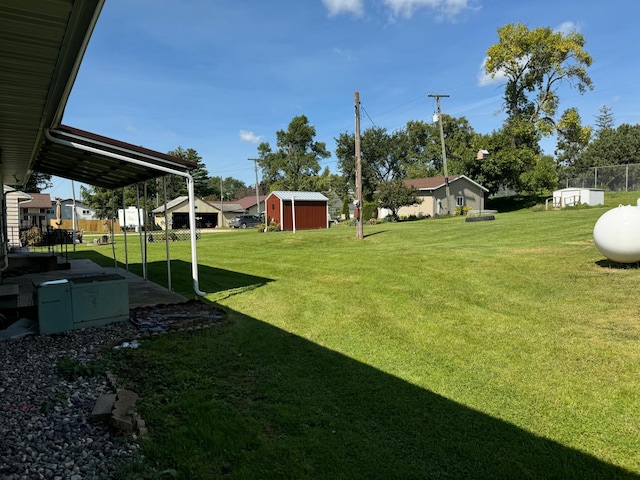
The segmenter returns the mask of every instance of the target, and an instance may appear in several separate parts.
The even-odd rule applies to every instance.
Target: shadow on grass
[[[147,460],[161,469],[176,469],[179,478],[199,479],[230,478],[419,479],[433,478],[638,479],[638,475],[460,404],[302,338],[245,315],[228,310],[229,322],[212,330],[165,335],[149,341],[139,350],[119,353],[124,370],[119,372],[142,398],[141,410],[152,434],[142,450]]]
[[[225,297],[264,285],[272,280],[267,278],[221,269],[200,264],[198,268],[199,276],[199,289],[207,293],[218,293]],[[191,263],[180,260],[171,260],[172,290],[187,297],[194,297],[191,267]],[[147,279],[152,282],[167,287],[167,265],[165,261],[157,261],[147,263]],[[103,267],[114,267],[114,259],[94,250],[86,250],[74,254],[72,258],[86,258]],[[129,264],[129,271],[139,276],[143,275],[141,264]],[[125,263],[117,262],[120,268],[125,268]]]
[[[628,263],[621,263],[612,261],[607,259],[596,261],[596,265],[603,268],[618,269],[640,269],[640,262]]]
[[[174,469],[178,478],[198,479],[235,478],[425,479],[432,478],[640,479],[638,475],[468,407],[252,317],[227,309],[228,321],[211,329],[169,334],[143,340],[141,348],[112,351],[115,372],[125,388],[131,388],[140,395],[140,410],[151,434],[142,444],[146,461],[157,470]],[[265,284],[269,279],[201,266],[202,289],[211,292],[224,292]],[[191,289],[190,264],[176,260],[171,266],[176,278],[187,277],[182,288]],[[92,254],[83,256],[112,267],[113,260]],[[163,261],[149,265],[149,270],[167,269]],[[134,475],[127,478],[157,478]]]
[[[486,200],[486,209],[496,210],[502,213],[515,211],[533,207],[538,204],[544,203],[548,195],[512,195],[514,196],[496,197],[492,197]]]
[[[363,238],[371,237],[372,236],[387,232],[387,230],[381,230],[379,231],[372,232],[364,234],[363,233]]]

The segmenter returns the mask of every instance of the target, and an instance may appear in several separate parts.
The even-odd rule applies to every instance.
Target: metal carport
[[[193,290],[199,295],[204,295],[199,288],[197,261],[193,180],[188,172],[197,165],[191,162],[70,127],[61,124],[66,104],[90,38],[105,0],[3,0],[0,4],[0,182],[19,189],[24,186],[34,170],[110,189],[115,189],[154,178],[164,174],[182,175],[187,180],[193,228],[191,232]],[[6,228],[6,207],[4,196],[2,202],[1,257],[2,267],[6,267],[8,247]]]

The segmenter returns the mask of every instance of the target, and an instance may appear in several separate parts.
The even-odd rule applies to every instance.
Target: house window
[[[464,196],[456,196],[456,205],[459,207],[463,207],[465,204],[464,200]]]

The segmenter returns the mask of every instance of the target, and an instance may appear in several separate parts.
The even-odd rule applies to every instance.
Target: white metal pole
[[[125,193],[125,189],[123,186],[122,191],[122,203],[123,209],[122,222],[120,226],[123,232],[124,245],[125,251],[125,268],[127,272],[129,271],[128,264],[128,246],[127,241],[126,208]]]
[[[169,248],[169,228],[167,206],[167,197],[166,180],[166,176],[164,176],[163,179],[164,208],[165,228],[165,243],[167,263],[167,279],[168,290],[172,291],[171,274],[171,262]]]
[[[76,237],[77,223],[75,191],[74,180],[71,181],[73,199],[72,200],[73,211],[72,212],[72,235],[73,251],[76,252]]]
[[[147,280],[145,248],[144,244],[146,239],[144,239],[143,234],[141,222],[140,198],[139,191],[139,184],[136,183],[136,198],[137,218],[138,226],[139,238],[141,253],[141,259],[143,275],[143,279]]]
[[[292,196],[292,214],[293,230],[294,235],[296,232],[296,225],[295,206],[295,196]]]

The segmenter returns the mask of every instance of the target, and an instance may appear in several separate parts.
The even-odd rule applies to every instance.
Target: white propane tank
[[[637,206],[627,205],[625,206],[621,205],[604,213],[595,224],[593,234],[595,244],[599,251],[606,257],[612,261],[622,263],[631,263],[640,262],[640,199],[638,199]]]

